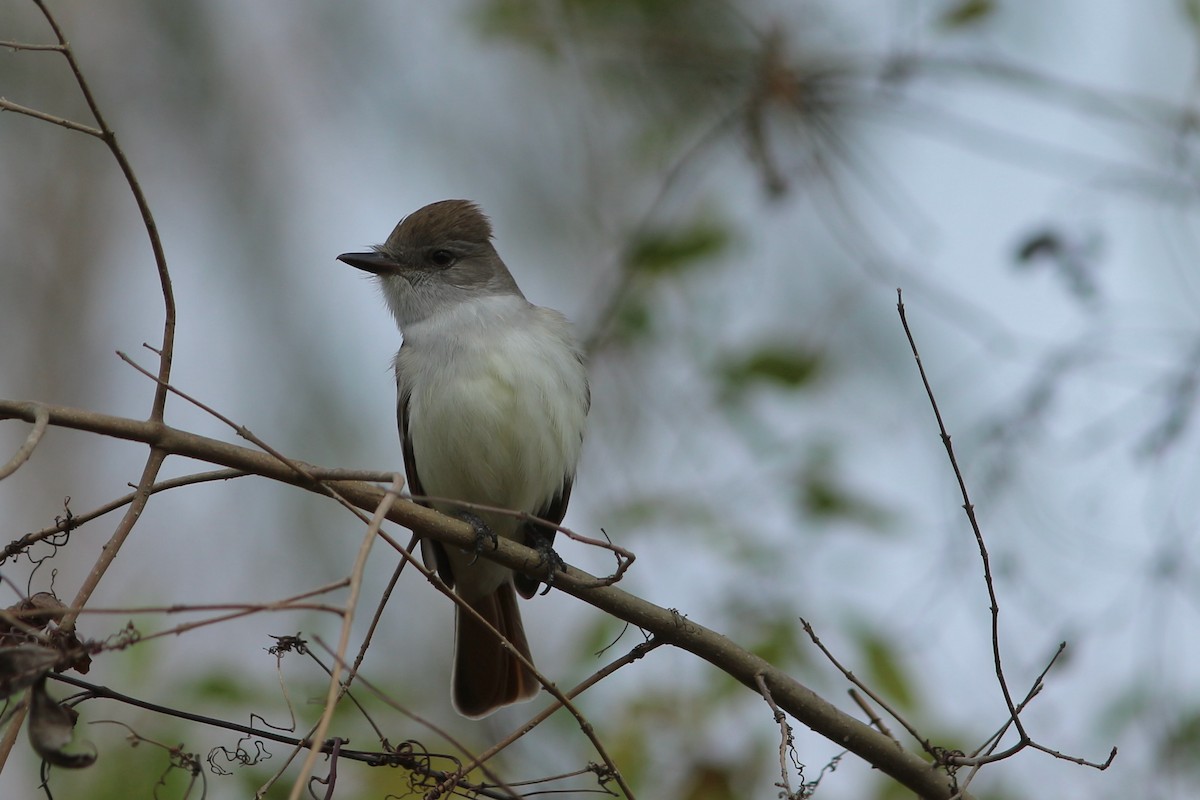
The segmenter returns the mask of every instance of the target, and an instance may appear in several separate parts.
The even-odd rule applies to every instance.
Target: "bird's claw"
[[[546,567],[546,574],[543,580],[545,587],[541,593],[543,595],[547,594],[552,587],[556,572],[566,570],[566,563],[553,548],[551,540],[543,536],[535,536],[536,541],[532,542],[532,547],[539,553],[539,559],[537,565],[539,569]]]
[[[472,551],[474,555],[468,565],[474,565],[485,548],[486,543],[490,542],[493,550],[498,549],[498,538],[494,531],[478,516],[469,512],[462,512],[459,516],[473,528],[475,535]]]

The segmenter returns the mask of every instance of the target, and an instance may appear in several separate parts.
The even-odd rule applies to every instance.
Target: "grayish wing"
[[[573,476],[567,476],[559,493],[555,495],[549,503],[537,512],[536,516],[556,525],[560,524],[565,515],[573,484]],[[524,544],[531,547],[548,548],[552,546],[557,531],[552,528],[534,523],[527,523],[524,527]],[[514,583],[518,593],[526,599],[533,597],[537,592],[541,582],[537,579],[515,571]]]
[[[408,431],[409,425],[409,401],[412,388],[403,379],[397,357],[396,366],[397,396],[397,419],[406,476],[410,493],[414,495],[425,495],[417,470],[412,441]],[[456,584],[450,562],[442,545],[438,542],[428,539],[421,539],[422,552],[427,566],[435,566],[440,577],[451,589]],[[417,499],[418,504],[429,507],[427,502]]]

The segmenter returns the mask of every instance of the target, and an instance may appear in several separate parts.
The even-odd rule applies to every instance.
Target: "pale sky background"
[[[893,305],[899,286],[993,555],[1010,686],[1021,695],[1062,639],[1072,648],[1025,717],[1038,742],[1093,761],[1122,750],[1106,774],[1031,753],[982,773],[973,790],[1062,798],[1195,796],[1186,772],[1153,773],[1160,736],[1198,704],[1197,445],[1194,430],[1157,458],[1137,455],[1138,445],[1163,418],[1167,388],[1195,348],[1199,291],[1190,134],[1171,129],[1156,108],[1194,108],[1196,33],[1174,1],[1007,4],[971,33],[930,34],[940,3],[745,3],[744,15],[758,28],[779,19],[792,39],[876,69],[887,52],[1001,60],[1107,93],[1108,111],[1083,110],[1023,86],[959,77],[913,79],[898,102],[866,106],[845,132],[856,169],[839,169],[838,191],[798,179],[780,202],[770,202],[740,149],[726,145],[692,167],[662,207],[654,204],[668,160],[627,156],[632,123],[570,57],[555,64],[477,31],[474,3],[185,2],[162,8],[127,1],[54,7],[151,200],[166,246],[179,307],[174,382],[292,456],[329,467],[400,468],[389,363],[400,338],[371,282],[333,258],[383,240],[399,217],[435,199],[470,197],[493,216],[498,248],[531,301],[559,308],[588,332],[614,283],[621,244],[642,219],[685,219],[707,208],[736,222],[738,236],[723,258],[648,290],[658,336],[651,345],[601,350],[592,366],[592,425],[567,524],[589,536],[605,531],[639,556],[625,588],[749,644],[768,619],[806,617],[847,664],[861,664],[855,631],[879,630],[902,650],[930,734],[978,742],[1003,722],[1003,701],[992,678],[989,620],[978,555]],[[144,418],[153,389],[112,354],[121,349],[148,366],[161,335],[161,304],[149,249],[131,200],[100,143],[22,117],[0,115],[0,332],[0,394]],[[246,478],[158,496],[92,602],[97,607],[267,601],[338,579],[350,568],[361,529],[333,504],[299,491]],[[267,634],[337,635],[334,617],[256,617],[98,658],[88,679],[170,705],[173,686],[218,669],[260,698],[251,710],[284,721]],[[482,724],[459,721],[448,705],[449,605],[407,579],[364,666],[366,676],[476,745],[507,731],[527,708]],[[663,649],[584,696],[602,738],[628,694],[654,688],[683,707],[654,723],[681,731],[669,746],[734,761],[778,734],[760,699],[723,704],[715,722],[686,707],[711,681],[711,669],[686,654]],[[145,449],[53,429],[29,466],[0,485],[7,540],[50,523],[68,494],[77,514],[122,493],[140,471]],[[741,414],[719,414],[709,379],[714,364],[767,340],[801,343],[825,353],[834,374],[811,392],[750,391]],[[837,446],[837,477],[888,514],[883,531],[849,521],[804,530],[779,482],[822,439]],[[602,621],[594,610],[555,592],[522,607],[540,668],[569,685],[641,639],[632,632],[599,661],[579,655]],[[1096,301],[1083,304],[1048,266],[1013,268],[1022,237],[1048,224],[1097,247]],[[49,54],[0,52],[0,97],[83,119],[66,71]],[[1018,412],[1033,380],[1059,352],[1074,356],[1048,409],[1007,453],[986,431]],[[520,744],[514,757],[545,759],[520,775],[574,768],[595,757],[567,722]],[[52,561],[59,595],[69,600],[117,517],[92,522]],[[30,3],[0,0],[0,40],[46,41]],[[851,756],[821,785],[821,798],[859,797],[874,776]],[[846,709],[844,683],[816,652],[791,672]],[[167,421],[200,434],[235,440],[219,422],[173,398]],[[36,760],[22,743],[0,784],[26,797],[36,784]],[[796,743],[810,779],[838,750],[800,729]],[[640,797],[663,797],[679,778],[663,752]],[[143,756],[100,728],[87,732],[110,763]],[[364,596],[377,597],[395,561],[379,546]],[[121,617],[86,617],[80,629],[97,638],[118,630]],[[618,509],[637,500],[671,511],[636,523]],[[297,687],[318,687],[316,672],[296,659],[284,666]],[[246,796],[242,783],[209,777],[209,798]],[[604,558],[564,543],[566,560],[603,572]],[[188,731],[197,751],[234,740],[212,731]],[[26,426],[0,425],[0,454],[14,450]],[[84,718],[121,717],[123,710],[90,702]],[[753,570],[731,559],[746,551],[771,554]],[[401,722],[392,739],[436,737]],[[0,572],[23,586],[28,568],[5,564]],[[163,476],[194,472],[196,465],[173,459]],[[145,617],[147,633],[179,620]]]

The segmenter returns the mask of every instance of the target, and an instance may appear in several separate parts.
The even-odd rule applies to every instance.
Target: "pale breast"
[[[409,430],[416,467],[426,494],[535,513],[561,490],[565,477],[573,475],[578,461],[587,406],[587,382],[566,321],[556,313],[528,306],[520,324],[488,325],[464,332],[460,327],[453,337],[435,336],[436,330],[418,330],[397,358],[398,380],[410,382]],[[499,535],[509,535],[517,525],[513,519],[481,514]]]

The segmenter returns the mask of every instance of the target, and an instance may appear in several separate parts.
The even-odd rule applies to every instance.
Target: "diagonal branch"
[[[686,618],[679,612],[657,606],[570,566],[555,573],[554,587],[653,634],[654,638],[700,657],[758,694],[759,675],[780,709],[804,725],[864,759],[922,797],[934,800],[946,800],[955,794],[951,779],[916,754],[898,748],[891,739],[835,707],[800,682],[722,635]],[[50,418],[50,424],[147,444],[159,451],[205,461],[325,494],[328,484],[353,505],[370,512],[380,504],[386,490],[360,481],[337,480],[338,471],[321,471],[330,478],[314,482],[268,454],[175,429],[156,421],[139,421],[65,407],[43,406]],[[395,502],[387,518],[422,535],[460,548],[471,549],[476,534],[469,524],[406,501]],[[536,576],[546,569],[539,552],[502,538],[494,549],[488,548],[480,556]],[[35,406],[27,402],[0,400],[0,419],[35,420]],[[319,469],[300,462],[307,472]]]

